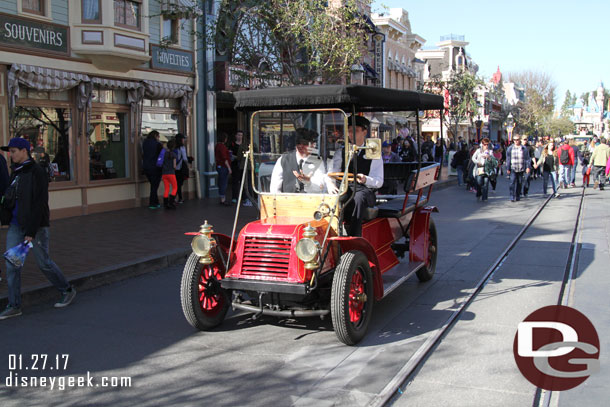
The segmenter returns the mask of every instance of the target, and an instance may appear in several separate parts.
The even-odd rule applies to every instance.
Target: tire
[[[372,314],[374,298],[372,273],[367,258],[362,252],[354,250],[342,255],[339,264],[334,273],[331,292],[331,314],[334,331],[340,341],[347,345],[355,345],[365,337]],[[366,294],[365,301],[357,301],[352,298],[356,294]]]
[[[432,218],[429,219],[428,244],[428,251],[425,265],[416,272],[417,278],[422,282],[430,281],[433,277],[435,272],[438,248],[437,239],[437,235],[435,225]]]
[[[221,324],[229,308],[231,296],[229,292],[221,287],[219,281],[223,276],[222,270],[215,264],[209,265],[203,265],[199,263],[199,257],[193,253],[189,257],[184,268],[181,283],[181,301],[183,312],[187,321],[195,328],[199,330],[209,330]]]

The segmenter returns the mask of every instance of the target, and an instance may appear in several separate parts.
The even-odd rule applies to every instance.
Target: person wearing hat
[[[295,150],[282,154],[275,164],[271,175],[270,188],[270,193],[323,193],[325,187],[329,193],[336,193],[338,189],[331,178],[324,173],[322,162],[318,158],[311,155],[311,150],[315,145],[317,138],[317,133],[311,130],[304,128],[299,128],[295,130],[296,136],[295,142],[296,146]]]
[[[348,167],[348,172],[355,174],[354,193],[354,197],[343,210],[344,218],[349,224],[347,233],[352,236],[362,236],[362,221],[365,215],[365,209],[375,205],[376,199],[374,190],[381,188],[384,180],[383,163],[382,159],[369,160],[365,158],[365,150],[361,148],[352,159]],[[366,139],[369,133],[369,128],[370,124],[369,120],[362,116],[348,117],[348,130],[350,141],[359,147],[363,147]],[[342,149],[335,152],[333,159],[332,172],[346,172],[345,155]],[[352,125],[355,119],[355,129]],[[354,164],[356,164],[357,172],[355,171]],[[347,197],[351,196],[348,192]]]
[[[382,159],[384,163],[395,162],[401,162],[400,156],[396,153],[392,151],[392,145],[389,141],[384,141],[382,144]]]
[[[9,186],[3,197],[0,212],[0,220],[3,225],[9,225],[6,240],[7,250],[25,242],[32,243],[34,255],[40,269],[47,278],[62,294],[61,300],[54,304],[56,308],[66,307],[73,301],[76,295],[76,290],[68,282],[59,267],[50,259],[48,251],[49,245],[49,223],[50,213],[48,203],[48,177],[44,170],[33,160],[30,154],[30,144],[28,140],[21,138],[12,138],[7,146],[0,147],[5,151],[9,151],[12,164],[12,172]],[[17,267],[7,261],[8,306],[0,315],[0,320],[21,315],[21,267]]]

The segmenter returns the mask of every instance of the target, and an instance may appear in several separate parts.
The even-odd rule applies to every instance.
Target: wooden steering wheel
[[[344,176],[346,173],[342,172],[330,172],[326,174],[332,178],[339,181],[342,181]],[[348,182],[354,182],[354,174],[352,173],[347,173],[347,174],[347,178]]]

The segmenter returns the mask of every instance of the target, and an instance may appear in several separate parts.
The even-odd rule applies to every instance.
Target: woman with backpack
[[[553,192],[557,198],[561,195],[558,192],[558,180],[559,162],[559,158],[553,141],[551,140],[544,148],[540,157],[534,165],[534,168],[539,168],[542,164],[543,193],[546,197],[547,193],[548,181],[551,180]]]
[[[575,158],[573,149],[569,145],[566,141],[561,146],[558,151],[559,163],[559,188],[568,188],[571,182],[571,173]]]

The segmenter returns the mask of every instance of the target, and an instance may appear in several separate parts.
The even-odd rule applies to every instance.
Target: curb
[[[180,249],[168,252],[160,256],[153,256],[131,263],[124,263],[90,272],[79,275],[69,281],[80,291],[84,291],[124,280],[155,271],[174,265],[185,262],[187,258],[190,254],[191,250]],[[45,283],[22,292],[22,306],[29,306],[59,299],[59,294],[56,288]],[[0,306],[2,309],[7,306],[8,300],[7,295],[0,298]]]

